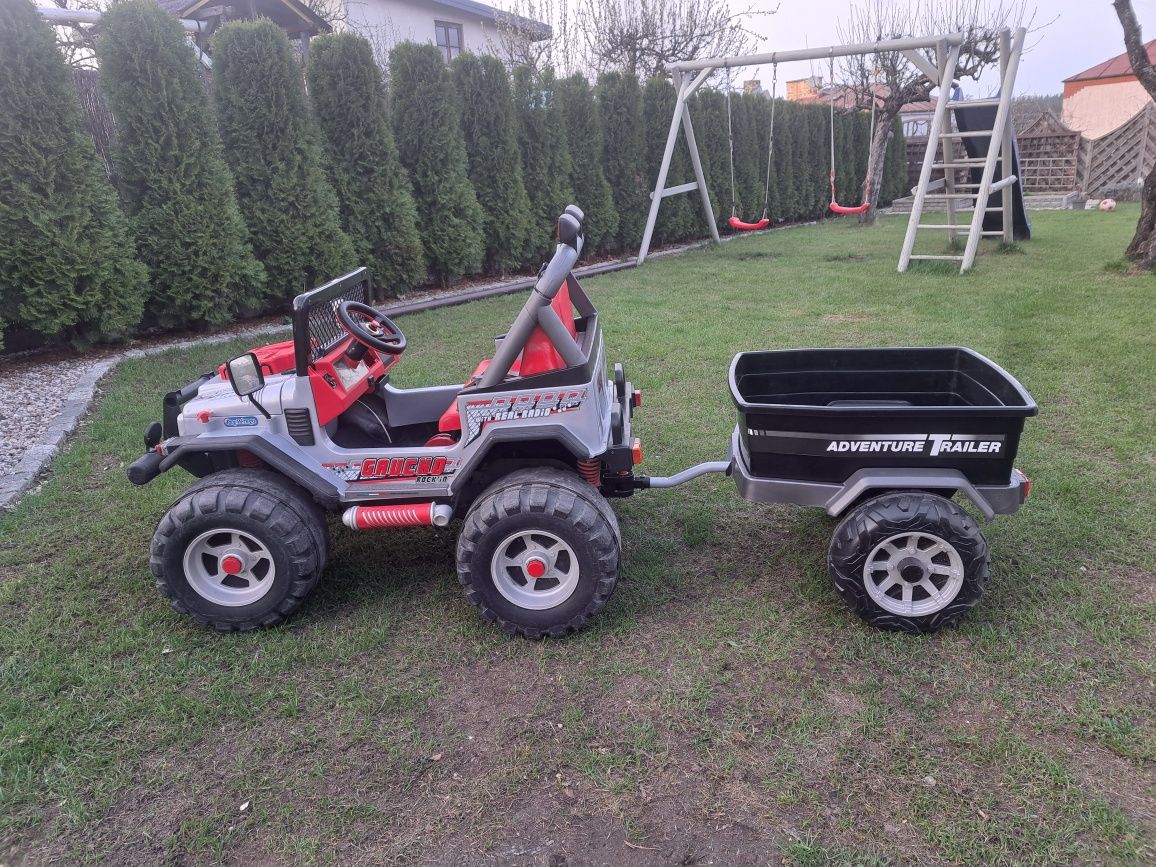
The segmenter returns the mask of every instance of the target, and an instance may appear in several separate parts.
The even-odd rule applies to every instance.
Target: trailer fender
[[[838,517],[865,494],[872,491],[880,492],[912,489],[958,491],[968,498],[988,521],[998,512],[989,501],[962,473],[954,470],[925,469],[890,469],[882,468],[861,470],[852,475],[824,505],[827,513],[833,517]]]
[[[204,436],[171,439],[166,443],[167,455],[160,463],[159,472],[163,472],[180,463],[182,456],[206,452],[247,451],[310,492],[319,503],[331,510],[339,508],[346,493],[347,483],[327,469],[323,465],[292,442],[270,436],[267,432],[260,431],[248,434]]]
[[[866,468],[855,473],[842,484],[759,477],[751,473],[736,430],[732,437],[730,456],[731,470],[741,497],[753,502],[791,504],[824,508],[831,517],[839,517],[864,495],[873,492],[916,489],[952,492],[958,491],[972,502],[986,520],[990,520],[997,514],[1008,514],[1016,512],[1026,499],[1028,490],[1027,478],[1018,470],[1014,470],[1009,484],[1005,486],[975,486],[958,470],[934,468]]]

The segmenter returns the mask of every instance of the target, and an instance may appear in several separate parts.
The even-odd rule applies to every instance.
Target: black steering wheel
[[[407,346],[406,338],[400,328],[391,320],[369,305],[345,299],[337,308],[337,318],[344,329],[359,343],[376,351],[392,355],[400,355]]]

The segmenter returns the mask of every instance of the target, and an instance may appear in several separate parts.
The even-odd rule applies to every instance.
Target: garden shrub
[[[480,271],[485,250],[483,227],[485,218],[467,174],[467,159],[458,106],[451,75],[437,49],[433,45],[401,42],[390,53],[393,128],[401,161],[409,173],[418,212],[418,224],[430,269],[443,286],[465,274]]]
[[[126,335],[139,323],[147,285],[147,270],[135,257],[128,225],[84,124],[68,67],[56,46],[52,29],[27,0],[0,0],[0,319],[0,323],[31,331],[51,340],[65,339],[77,344]]]
[[[571,159],[570,181],[575,202],[583,209],[585,216],[584,232],[587,249],[592,251],[604,249],[608,241],[614,237],[618,229],[618,215],[615,209],[612,192],[603,168],[604,139],[601,118],[590,84],[580,72],[556,82],[557,96],[566,121],[567,140]]]
[[[221,145],[208,94],[198,75],[198,62],[179,22],[150,0],[135,0],[113,6],[102,19],[98,47],[101,79],[117,124],[115,163],[121,200],[133,231],[137,253],[151,272],[151,287],[146,304],[147,321],[165,328],[222,323],[259,307],[264,291],[264,272],[249,246],[248,232],[235,199],[232,177],[221,153]]]
[[[648,209],[645,148],[641,89],[637,77],[630,73],[610,72],[599,75],[596,91],[604,135],[603,150],[604,173],[611,189],[619,223],[614,245],[620,251],[634,250],[640,244]]]
[[[564,116],[556,96],[554,73],[548,69],[538,73],[526,66],[518,66],[513,73],[513,88],[517,119],[518,139],[531,215],[525,258],[531,263],[549,256],[554,246],[555,225],[557,218],[574,197],[570,184],[571,164]]]
[[[646,170],[647,188],[651,191],[658,176],[677,96],[674,86],[666,79],[655,77],[648,81],[643,92],[643,118],[646,153]],[[695,204],[690,197],[694,193],[671,196],[664,200],[657,216],[653,241],[659,244],[681,241],[701,231],[700,212],[692,209]],[[687,145],[680,125],[666,180],[667,187],[680,185],[693,179]]]
[[[424,252],[417,227],[417,214],[408,177],[400,161],[389,119],[385,84],[368,40],[357,34],[350,32],[321,35],[311,41],[306,72],[310,98],[321,132],[329,178],[336,193],[341,222],[352,243],[359,263],[369,268],[376,286],[392,296],[409,290],[426,280]]]
[[[250,243],[268,274],[266,298],[274,304],[282,304],[297,294],[336,277],[358,264],[351,241],[341,227],[336,196],[326,177],[315,119],[310,111],[298,65],[285,32],[268,19],[227,23],[213,36],[214,88],[225,155],[234,175],[238,203],[249,229]]]
[[[466,53],[455,58],[453,65],[454,82],[461,111],[461,121],[468,162],[468,174],[482,210],[485,241],[484,270],[491,274],[500,274],[521,265],[530,230],[531,204],[524,182],[512,93],[506,69],[497,58]]]

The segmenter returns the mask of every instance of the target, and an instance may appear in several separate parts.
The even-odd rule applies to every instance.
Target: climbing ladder
[[[912,260],[959,261],[961,274],[972,267],[982,236],[1000,237],[1009,244],[1013,239],[1013,186],[1018,180],[1013,171],[1013,132],[1011,122],[1011,101],[1026,30],[1018,27],[1013,37],[1007,30],[1001,34],[1000,59],[1001,84],[998,98],[976,100],[956,100],[951,97],[951,87],[961,48],[956,46],[940,58],[940,95],[929,127],[927,146],[918,184],[912,191],[914,198],[898,267],[904,273]],[[965,229],[959,217],[970,214],[963,253],[929,255],[912,253],[919,231],[947,232],[946,239],[953,245]],[[954,113],[963,109],[997,107],[992,129],[964,129],[962,124],[953,123]],[[987,137],[987,154],[980,157],[958,158],[956,143],[963,139]],[[947,219],[945,223],[922,223],[925,204],[941,200],[946,205]],[[962,169],[969,170],[983,166],[979,183],[960,183],[955,175]],[[1002,228],[997,231],[984,231],[984,216],[990,212],[1002,212]],[[1002,191],[1002,202],[997,208],[990,205],[992,194]],[[1001,180],[994,180],[997,162],[1001,163]],[[943,170],[944,177],[931,181],[934,170]]]

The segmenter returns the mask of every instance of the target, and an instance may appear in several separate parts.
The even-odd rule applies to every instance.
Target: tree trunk
[[[880,197],[885,167],[885,163],[888,147],[893,137],[893,122],[896,114],[885,109],[878,112],[870,146],[869,171],[865,180],[867,199],[870,205],[867,211],[859,216],[859,224],[870,225],[876,221],[876,211]]]
[[[1134,270],[1151,270],[1156,264],[1156,165],[1144,180],[1141,203],[1141,215],[1133,238],[1124,254],[1135,263]],[[1114,5],[1123,30],[1126,49],[1134,73],[1151,97],[1156,101],[1156,69],[1149,60],[1146,46],[1143,41],[1141,29],[1132,7],[1130,0],[1114,0]]]
[[[1134,270],[1150,270],[1156,267],[1156,166],[1154,166],[1144,181],[1141,198],[1141,215],[1134,235],[1125,252],[1126,257],[1134,262]]]

